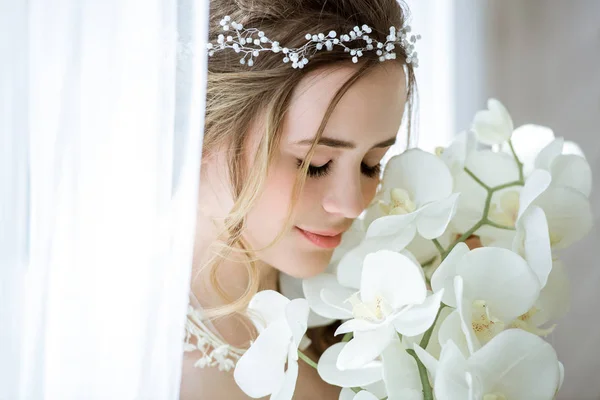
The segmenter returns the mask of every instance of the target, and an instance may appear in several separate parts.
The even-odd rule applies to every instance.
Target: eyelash
[[[329,173],[332,161],[330,161],[322,166],[318,166],[309,165],[307,173],[309,177],[317,178],[325,176]],[[380,173],[381,169],[381,164],[378,164],[372,167],[370,167],[363,163],[361,163],[361,173],[366,176],[370,178],[378,177]],[[297,166],[299,169],[303,162],[301,159],[297,159]]]

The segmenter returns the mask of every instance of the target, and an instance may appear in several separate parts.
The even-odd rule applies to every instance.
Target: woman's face
[[[292,221],[292,227],[274,246],[258,252],[258,257],[264,262],[289,275],[299,278],[311,277],[324,271],[341,236],[368,205],[374,197],[379,180],[379,164],[386,151],[395,143],[406,101],[405,77],[402,66],[395,62],[382,62],[351,86],[336,107],[328,122],[310,163],[309,174],[296,206]],[[285,118],[280,147],[269,173],[263,193],[248,215],[244,236],[254,249],[260,249],[271,243],[284,226],[300,162],[305,158],[330,102],[336,92],[356,70],[356,66],[325,68],[308,74],[295,89],[288,113]],[[249,160],[251,164],[263,131],[252,128],[249,137]]]

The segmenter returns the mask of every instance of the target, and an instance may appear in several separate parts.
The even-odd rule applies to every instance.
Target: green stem
[[[493,222],[488,219],[487,218],[484,222],[485,225],[488,225],[499,229],[510,230],[515,230],[515,228],[513,227],[503,225]]]
[[[432,241],[436,247],[440,254],[440,255],[444,256],[443,255],[445,251],[443,247],[440,243],[438,239],[432,239]]]
[[[419,372],[419,374],[423,389],[422,391],[424,400],[433,400],[432,388],[429,382],[429,379],[426,367],[424,365],[418,357],[413,349],[407,349],[406,351],[416,360]]]
[[[473,179],[486,190],[488,191],[492,189],[491,188],[475,175],[469,168],[465,167],[464,166],[464,171]]]
[[[350,341],[353,337],[353,332],[349,332],[345,334],[342,339],[342,342],[346,342]]]
[[[519,159],[516,153],[513,145],[512,140],[509,139],[508,143],[514,158],[517,164],[519,171],[519,179],[520,181],[524,181],[523,164]]]
[[[524,181],[522,180],[517,180],[519,181],[515,181],[504,184],[494,187],[490,189],[491,192],[495,192],[503,189],[515,186],[522,186],[524,185]]]
[[[299,350],[298,349],[298,354],[299,358],[315,369],[317,369],[317,364]]]
[[[428,260],[421,264],[422,268],[426,268],[430,266],[436,261],[437,257],[438,256],[433,256],[432,258]]]
[[[431,327],[426,331],[421,340],[419,344],[420,348],[426,349],[428,345],[433,332],[433,330],[440,316],[442,309],[447,306],[441,302],[441,305],[439,309],[435,319]]]

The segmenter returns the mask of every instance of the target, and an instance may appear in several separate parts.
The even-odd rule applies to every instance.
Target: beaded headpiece
[[[317,52],[322,50],[331,51],[334,46],[342,46],[356,64],[365,51],[375,51],[380,61],[383,61],[396,58],[395,48],[399,45],[404,49],[407,55],[406,62],[418,68],[417,53],[414,49],[414,44],[422,37],[418,35],[410,35],[411,29],[409,25],[398,30],[392,25],[384,43],[368,36],[373,31],[368,25],[356,26],[347,34],[339,35],[333,30],[326,34],[322,33],[312,34],[308,32],[305,36],[306,42],[303,46],[296,48],[281,47],[280,42],[269,39],[264,32],[254,28],[244,28],[242,24],[232,21],[228,15],[219,22],[223,33],[219,34],[215,43],[209,42],[207,45],[208,55],[213,56],[215,52],[230,49],[241,54],[240,63],[253,67],[255,59],[263,52],[283,53],[283,63],[291,63],[293,68],[302,68],[309,62],[309,58]],[[362,40],[367,44],[363,47],[352,47],[352,43],[356,40]]]

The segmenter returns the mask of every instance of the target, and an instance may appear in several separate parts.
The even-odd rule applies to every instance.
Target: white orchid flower
[[[306,297],[303,291],[303,280],[298,278],[293,277],[282,272],[279,272],[279,292],[289,299],[292,300]],[[335,321],[335,318],[324,317],[310,309],[307,324],[308,328],[324,326],[328,325]],[[331,269],[331,264],[322,275],[328,274]]]
[[[303,280],[302,285],[304,296],[307,300],[312,312],[321,318],[331,321],[334,320],[348,320],[354,317],[352,303],[351,305],[350,298],[355,295],[360,288],[364,261],[368,254],[364,254],[351,262],[347,262],[340,265],[336,275],[329,273],[323,273],[311,278]],[[416,264],[420,264],[411,253],[405,250],[400,253]]]
[[[538,278],[523,258],[508,249],[490,247],[480,248],[470,251],[466,244],[459,242],[434,273],[431,282],[434,292],[444,291],[443,302],[457,310],[448,316],[440,330],[439,339],[442,346],[449,339],[456,339],[464,334],[468,350],[471,354],[504,329],[507,324],[529,311],[539,297],[540,285]]]
[[[319,361],[318,368],[319,375],[325,382],[346,388],[355,387],[361,387],[372,393],[379,398],[385,397],[389,400],[423,400],[422,387],[417,365],[415,359],[406,352],[406,348],[398,338],[394,338],[378,359],[370,362],[364,366],[356,369],[350,369],[340,370],[337,366],[337,359],[347,343],[338,343],[327,349]],[[352,398],[346,389],[346,394],[339,398]],[[383,389],[379,386],[383,383]]]
[[[552,185],[557,186],[568,187],[576,190],[585,196],[586,198],[590,196],[592,184],[592,175],[591,168],[587,160],[582,156],[574,154],[563,154],[564,145],[564,138],[557,138],[540,151],[535,161],[535,168],[548,171],[552,176]]]
[[[388,400],[423,400],[422,385],[416,361],[406,350],[406,348],[398,338],[395,338],[385,350],[382,354],[384,382],[388,396]]]
[[[593,220],[590,203],[586,196],[575,188],[555,185],[549,172],[539,169],[535,169],[527,180],[518,198],[518,208],[517,219],[521,217],[531,206],[539,206],[544,212],[547,220],[551,246],[555,250],[562,249],[568,247],[585,236],[591,230]]]
[[[496,145],[510,140],[512,134],[514,129],[512,118],[501,102],[493,98],[488,100],[487,107],[489,108],[477,112],[472,123],[472,129],[480,142],[489,145]]]
[[[434,155],[418,149],[411,149],[390,159],[385,169],[381,192],[383,197],[378,204],[381,217],[377,218],[371,222],[367,229],[366,238],[377,238],[378,242],[384,245],[388,241],[392,241],[400,236],[406,236],[405,245],[409,243],[417,232],[426,239],[433,239],[442,235],[446,229],[455,212],[459,194],[452,192],[453,186],[453,180],[450,171],[443,161]]]
[[[347,321],[336,330],[336,335],[353,331],[354,336],[342,350],[337,361],[337,366],[340,370],[360,368],[378,357],[388,346],[398,333],[409,336],[417,335],[427,330],[435,320],[443,291],[428,297],[423,274],[420,266],[407,256],[387,250],[382,250],[366,257],[362,274],[360,291],[349,299],[354,319]]]
[[[330,273],[322,273],[312,278],[306,279],[302,282],[304,294],[312,311],[322,317],[334,320],[344,320],[353,318],[352,307],[347,300],[357,292],[356,288],[352,288],[341,285],[336,276]]]
[[[456,135],[450,145],[446,148],[440,148],[436,149],[436,153],[447,165],[453,177],[454,177],[463,172],[466,161],[471,153],[475,151],[477,144],[473,133],[471,132],[463,131]]]
[[[572,187],[588,197],[591,189],[591,169],[582,150],[576,143],[559,138],[555,138],[553,131],[547,127],[529,124],[516,128],[511,139],[516,154],[524,165],[524,171],[527,176],[535,169],[544,169],[551,173],[555,184],[562,186]],[[505,146],[504,151],[509,152],[509,148]]]
[[[490,399],[499,400],[503,399],[520,400],[546,400],[554,398],[562,383],[564,375],[562,366],[552,346],[537,336],[519,329],[505,330],[476,352],[469,357],[465,356],[453,341],[449,341],[444,345],[439,361],[433,359],[417,346],[415,350],[431,374],[434,381],[434,392],[437,400],[463,400]]]
[[[303,298],[307,298],[311,309],[308,320],[308,327],[326,326],[337,319],[345,319],[337,314],[330,315],[328,312],[316,312],[315,309],[320,310],[319,304],[314,305],[314,301],[320,301],[320,292],[324,287],[320,282],[330,276],[335,276],[340,259],[347,253],[359,245],[365,234],[364,223],[363,219],[356,218],[350,228],[343,234],[341,243],[334,251],[329,264],[325,272],[315,277],[306,280],[295,278],[280,272],[279,282],[280,286],[280,292],[290,299]],[[305,283],[305,281],[309,281],[309,286]]]
[[[341,342],[333,345],[326,349],[318,361],[318,372],[321,378],[324,381],[332,385],[343,387],[365,387],[383,380],[383,364],[381,360],[374,360],[358,368],[352,369],[346,369],[342,370],[337,367],[337,361],[342,350],[347,346],[348,342]]]
[[[291,400],[294,391],[298,374],[298,349],[300,342],[306,331],[309,308],[306,300],[302,299],[289,300],[279,293],[271,290],[257,292],[248,305],[249,314],[259,333],[258,337],[238,361],[234,373],[234,378],[239,387],[249,396],[253,398],[258,398],[271,395],[270,400]]]
[[[553,321],[565,315],[569,308],[570,302],[570,294],[569,279],[563,264],[560,260],[553,263],[552,269],[542,290],[539,297],[532,308],[526,313],[520,316],[507,326],[513,328],[519,328],[540,336],[546,336],[552,332],[555,326],[547,326],[549,322]]]
[[[476,175],[479,180],[489,187],[496,187],[511,182],[519,181],[519,170],[513,158],[507,154],[484,150],[472,152],[465,163],[466,167]],[[455,185],[454,190],[461,193],[456,216],[451,223],[458,232],[466,232],[482,218],[487,195],[487,190],[471,177],[465,170],[455,177]],[[521,187],[514,186],[495,193],[492,199],[490,211],[490,219],[501,225],[514,226],[516,222],[518,211],[518,203]]]

